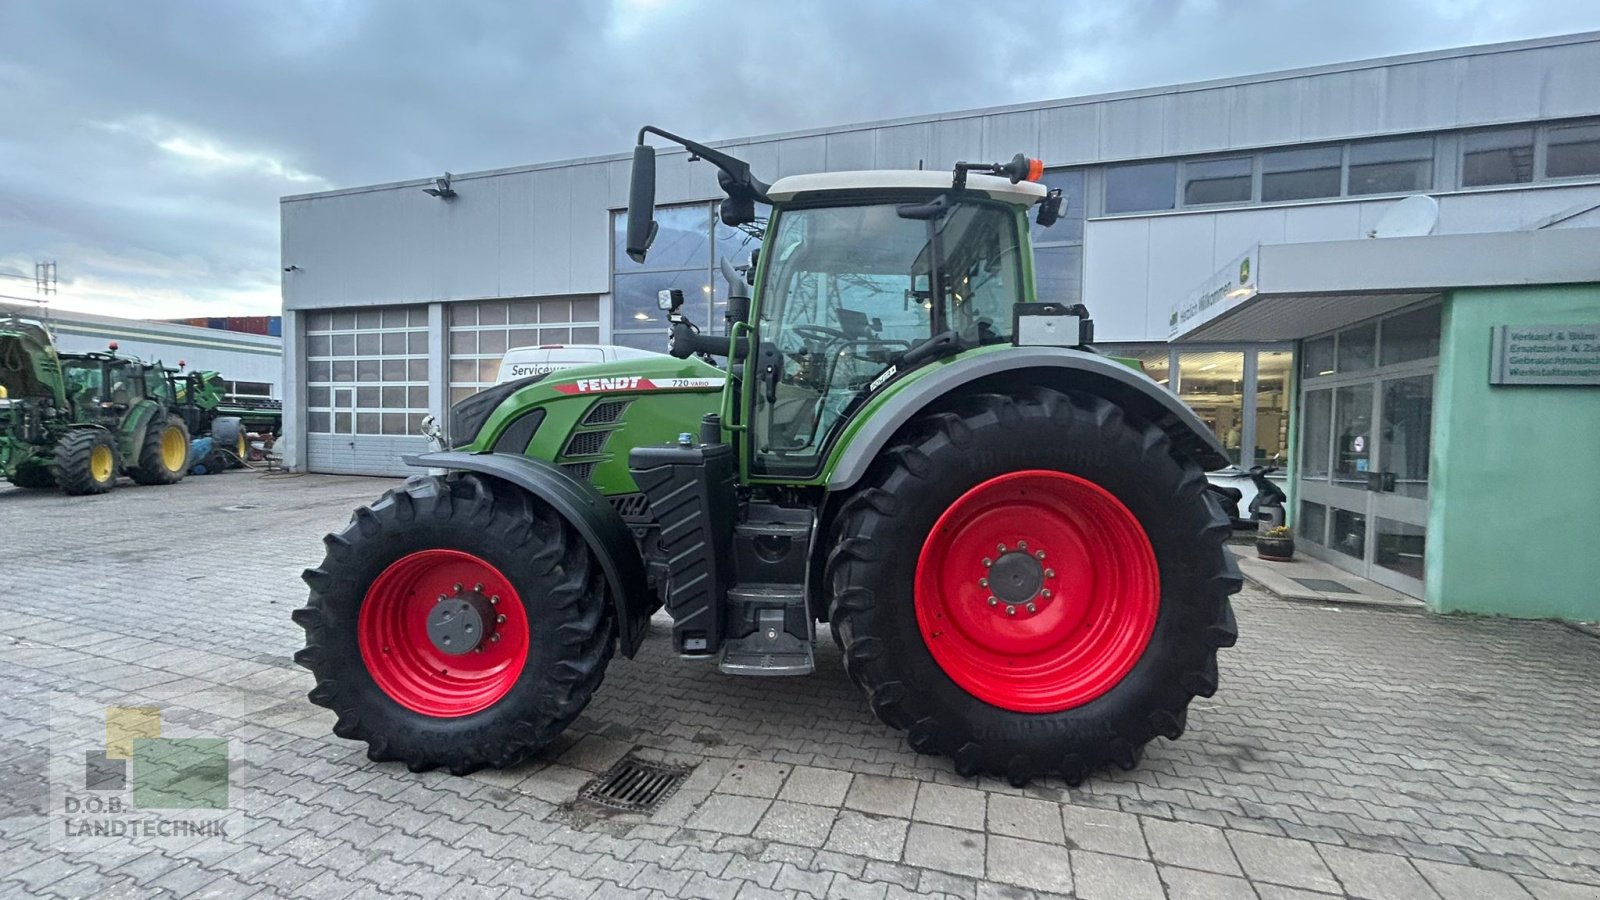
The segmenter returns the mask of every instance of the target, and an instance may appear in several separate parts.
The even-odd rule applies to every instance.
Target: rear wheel
[[[1150,738],[1182,734],[1189,700],[1217,688],[1215,649],[1233,644],[1236,629],[1228,600],[1241,581],[1223,545],[1230,528],[1207,491],[1203,471],[1175,456],[1163,432],[1099,398],[1039,388],[1013,395],[980,394],[918,421],[881,458],[835,522],[828,573],[833,595],[831,618],[850,676],[866,691],[879,718],[905,730],[915,750],[950,755],[961,774],[993,773],[1020,784],[1042,774],[1060,773],[1072,784],[1107,762],[1134,767]]]
[[[521,491],[476,475],[461,474],[415,480],[355,514],[345,531],[325,538],[328,553],[320,567],[305,572],[311,602],[293,615],[306,631],[307,645],[295,658],[317,676],[310,700],[337,712],[336,735],[367,742],[372,760],[400,760],[416,771],[442,766],[455,773],[515,765],[550,742],[578,716],[601,681],[614,648],[614,622],[600,569],[581,537],[552,509]]]
[[[169,415],[164,421],[156,417],[147,425],[144,437],[140,445],[137,463],[128,471],[135,482],[144,485],[164,485],[179,482],[187,472],[190,443],[187,427],[181,418]]]
[[[118,464],[115,440],[109,432],[98,428],[82,428],[70,431],[57,445],[52,470],[57,483],[65,493],[72,495],[100,494],[111,490],[115,485]]]

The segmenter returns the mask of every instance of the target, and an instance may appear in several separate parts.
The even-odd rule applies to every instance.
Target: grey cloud
[[[701,0],[614,0],[610,3],[511,3],[393,0],[95,3],[70,1],[0,5],[0,267],[30,269],[34,257],[58,259],[66,303],[74,299],[72,279],[93,279],[101,302],[125,287],[130,314],[269,311],[277,278],[277,196],[303,191],[621,151],[645,121],[714,139],[1218,77],[1459,45],[1600,28],[1600,7],[1577,0],[1520,4],[1474,0],[1350,0],[1063,2],[1026,5],[912,2],[718,3]]]

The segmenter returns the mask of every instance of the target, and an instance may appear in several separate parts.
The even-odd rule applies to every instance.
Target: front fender
[[[579,481],[554,464],[544,460],[508,453],[474,453],[456,451],[427,453],[403,458],[408,465],[453,470],[473,471],[511,483],[548,503],[581,534],[603,569],[616,609],[621,652],[631,659],[644,639],[650,613],[650,597],[643,563],[631,532],[609,502],[591,486]]]
[[[1201,419],[1175,396],[1147,376],[1115,360],[1089,352],[1049,347],[1007,347],[985,352],[969,353],[930,367],[927,373],[882,393],[858,415],[860,426],[846,433],[828,468],[827,486],[830,491],[844,490],[857,483],[899,429],[936,401],[960,389],[982,383],[983,389],[998,390],[1015,385],[1039,384],[1070,390],[1081,390],[1102,396],[1166,432],[1176,449],[1209,471],[1232,465],[1226,449]]]

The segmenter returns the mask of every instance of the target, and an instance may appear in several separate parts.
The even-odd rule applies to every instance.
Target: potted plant
[[[1256,540],[1256,549],[1260,558],[1272,561],[1288,561],[1292,559],[1294,551],[1294,539],[1292,530],[1286,525],[1280,525],[1259,531]]]

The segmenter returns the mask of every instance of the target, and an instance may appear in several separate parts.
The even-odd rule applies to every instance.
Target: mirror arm
[[[764,203],[770,202],[767,193],[769,185],[755,178],[747,162],[702,144],[655,127],[647,125],[641,128],[638,135],[638,144],[644,144],[646,134],[653,134],[680,145],[690,152],[692,158],[704,159],[726,174],[732,182],[733,189],[728,191],[731,197],[737,189],[740,196]]]

